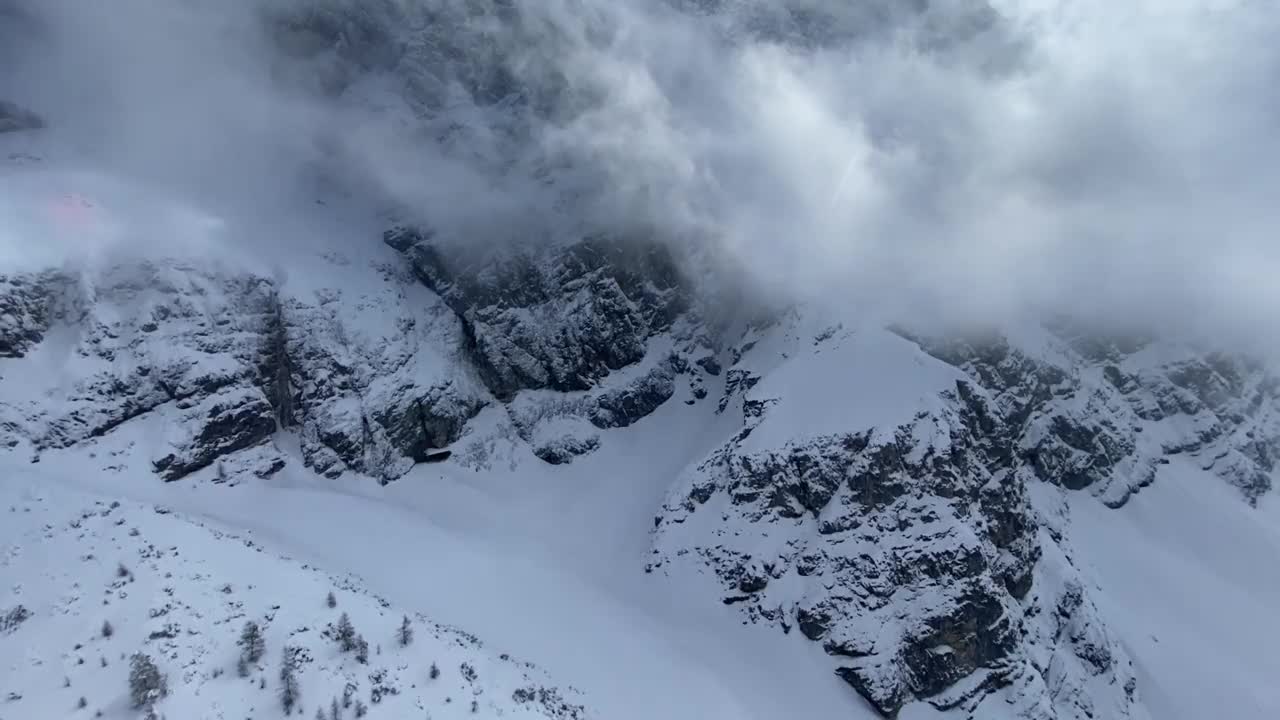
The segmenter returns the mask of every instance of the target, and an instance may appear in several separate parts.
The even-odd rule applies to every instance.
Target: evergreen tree
[[[134,709],[140,709],[151,706],[156,701],[167,694],[167,685],[164,677],[149,656],[141,653],[136,653],[131,657],[129,681],[130,696]]]
[[[247,621],[244,626],[238,643],[241,648],[241,656],[246,665],[258,662],[265,653],[265,642],[259,625],[253,621]]]
[[[114,633],[114,629],[109,621],[104,621],[101,630],[102,637],[106,638],[110,638]]]
[[[280,699],[286,715],[291,714],[294,707],[300,700],[300,693],[296,676],[296,655],[297,649],[292,647],[285,647],[283,654],[280,675]]]
[[[399,642],[402,647],[408,646],[413,641],[413,629],[410,620],[406,614],[403,618],[398,635]]]
[[[336,607],[337,603],[336,598],[333,592],[329,591],[327,595],[326,602],[327,606],[332,609]]]
[[[367,664],[368,660],[368,642],[361,636],[357,636],[355,641],[356,661],[362,664]]]
[[[345,611],[340,616],[336,630],[336,638],[342,652],[350,652],[356,648],[355,640],[356,638],[356,633],[348,615]]]
[[[434,680],[438,678],[440,674],[440,670],[434,661],[431,666],[429,671],[429,675],[430,679]]]
[[[341,720],[341,716],[339,703],[336,697],[334,697],[331,702],[330,715],[330,720]]]

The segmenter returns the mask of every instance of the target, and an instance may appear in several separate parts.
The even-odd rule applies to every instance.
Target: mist
[[[323,180],[368,205],[425,223],[463,244],[508,243],[588,229],[649,234],[744,269],[755,292],[770,298],[835,304],[874,315],[997,325],[1030,314],[1065,313],[1108,328],[1207,336],[1275,349],[1267,321],[1280,307],[1273,280],[1279,273],[1280,103],[1280,9],[1252,0],[941,0],[837,2],[740,0],[374,0],[114,0],[10,0],[0,3],[0,98],[35,110],[75,150],[78,164],[218,208],[291,209]]]

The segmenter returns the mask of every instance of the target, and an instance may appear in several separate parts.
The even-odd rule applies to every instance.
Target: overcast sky
[[[315,170],[322,157],[361,191],[393,199],[482,242],[484,222],[523,226],[568,196],[581,199],[573,212],[601,223],[655,225],[667,235],[709,243],[745,264],[762,289],[879,310],[994,321],[1029,308],[1149,325],[1263,335],[1280,304],[1274,277],[1280,269],[1280,142],[1280,9],[1263,0],[941,0],[845,2],[806,0],[534,0],[503,3],[455,0],[113,0],[0,0],[1,97],[34,108],[106,170],[185,192],[271,199]],[[263,8],[336,7],[367,20],[346,26],[341,53],[285,60],[279,34],[264,31]],[[476,97],[477,89],[526,88],[557,106],[534,113]],[[475,45],[451,54],[420,38],[437,36]],[[466,12],[466,7],[514,5],[500,17]],[[465,32],[446,29],[466,16]]]

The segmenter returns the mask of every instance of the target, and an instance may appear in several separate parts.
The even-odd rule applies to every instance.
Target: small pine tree
[[[84,709],[87,705],[87,699],[82,695],[77,702],[77,709]]]
[[[362,701],[357,700],[355,703],[355,711],[354,713],[356,718],[363,718],[367,711],[367,708]]]
[[[243,654],[238,658],[236,667],[238,676],[242,678],[246,678],[249,676],[250,672],[249,664]]]
[[[113,636],[114,632],[114,628],[109,621],[104,621],[101,630],[102,637],[109,638]]]
[[[135,653],[131,658],[131,666],[129,678],[130,697],[135,709],[149,708],[156,701],[167,694],[167,684],[165,679],[150,657],[142,653]]]
[[[296,648],[284,647],[280,675],[280,698],[285,714],[291,714],[293,709],[300,699],[300,693],[296,676]]]
[[[336,597],[332,591],[329,591],[327,595],[326,602],[327,606],[331,609],[336,607],[337,603]]]
[[[340,616],[336,630],[336,638],[342,652],[350,652],[356,648],[355,640],[356,634],[353,626],[347,613],[343,612]]]
[[[430,667],[429,674],[430,679],[434,680],[438,678],[440,674],[440,671],[437,665],[433,662]]]
[[[238,643],[241,648],[241,656],[245,663],[249,664],[258,662],[265,653],[265,643],[260,628],[255,621],[247,621],[244,626]]]
[[[341,720],[341,714],[338,700],[335,696],[331,701],[330,716],[330,720]]]
[[[351,684],[347,684],[344,688],[344,692],[342,698],[342,707],[345,709],[351,706],[353,694],[356,688]]]
[[[367,664],[368,660],[368,643],[363,637],[358,635],[355,642],[356,661],[362,664]]]
[[[315,716],[316,720],[327,720],[324,712],[322,707],[317,707],[316,714]]]
[[[402,647],[407,647],[413,641],[413,628],[409,618],[406,614],[402,620],[398,635],[399,642]]]

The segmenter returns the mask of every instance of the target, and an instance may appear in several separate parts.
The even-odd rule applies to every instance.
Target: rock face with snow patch
[[[750,366],[778,350],[776,337],[746,354],[741,373],[756,380],[739,384],[744,427],[683,479],[659,517],[651,570],[672,571],[705,565],[724,587],[724,603],[740,607],[751,619],[802,633],[838,660],[837,673],[883,714],[891,717],[908,701],[921,698],[942,709],[961,707],[972,713],[997,692],[1032,717],[1086,717],[1105,704],[1114,717],[1130,716],[1134,675],[1121,649],[1108,638],[1081,587],[1034,591],[1043,542],[1025,485],[1034,476],[1016,453],[1016,437],[986,391],[959,373],[888,333],[868,330],[858,339],[846,333],[811,345],[787,344],[781,366],[762,371]],[[1027,643],[1035,625],[1065,603],[1088,643],[1064,633],[1047,634],[1040,646]],[[848,384],[838,389],[800,382],[803,377],[828,377],[825,366],[847,368]],[[920,366],[920,385],[876,377],[905,367]],[[1041,652],[1054,656],[1053,670],[1037,662]],[[1116,689],[1079,695],[1086,685]],[[842,412],[845,403],[870,407]],[[803,417],[827,404],[819,418]]]
[[[50,323],[53,310],[50,306],[51,285],[59,282],[60,276],[55,273],[0,275],[0,358],[21,358],[30,347],[41,340]]]
[[[375,291],[349,298],[322,290],[313,297],[282,297],[273,280],[243,274],[214,272],[179,263],[141,263],[92,274],[55,273],[7,279],[0,301],[7,308],[3,339],[9,357],[27,354],[52,331],[62,336],[29,361],[62,367],[66,377],[50,377],[48,387],[24,380],[32,365],[1,366],[10,389],[0,407],[9,444],[25,439],[36,451],[66,447],[107,433],[136,417],[160,412],[167,435],[152,455],[152,468],[165,479],[178,479],[239,451],[269,443],[279,427],[298,429],[307,463],[330,476],[351,468],[386,480],[400,475],[429,449],[450,443],[485,401],[483,391],[447,357],[457,322],[409,277],[391,275]],[[268,467],[279,467],[278,455],[265,460]]]
[[[166,448],[153,458],[154,470],[172,480],[211,464],[218,456],[264,443],[276,429],[271,406],[259,386],[256,365],[262,342],[261,328],[271,306],[272,292],[266,283],[249,277],[223,278],[185,265],[144,264],[118,267],[94,277],[49,272],[28,283],[27,307],[41,309],[27,313],[25,338],[30,339],[56,332],[62,336],[28,360],[46,371],[67,373],[66,382],[40,389],[34,364],[0,367],[7,377],[3,410],[9,432],[25,437],[36,450],[64,447],[102,435],[138,416],[162,409],[168,415]],[[37,350],[26,346],[28,356]]]
[[[1016,450],[1040,479],[1074,490],[1088,489],[1113,506],[1119,506],[1154,478],[1157,467],[1171,455],[1186,454],[1239,488],[1251,505],[1270,488],[1276,454],[1280,449],[1280,393],[1276,377],[1256,361],[1153,340],[1107,338],[1055,323],[1035,341],[1036,351],[1025,348],[999,335],[982,340],[921,340],[923,347],[935,357],[965,370],[975,382],[994,393],[996,406],[1018,434]]]
[[[300,428],[305,461],[317,471],[335,477],[350,468],[386,480],[397,478],[432,449],[446,446],[460,437],[465,424],[489,400],[484,388],[470,378],[458,356],[462,343],[461,328],[446,307],[412,278],[388,268],[388,281],[373,290],[359,294],[338,289],[318,291],[313,298],[292,297],[282,300],[275,328],[275,400],[283,426]]]
[[[500,258],[468,258],[465,253],[441,251],[424,232],[403,226],[386,232],[385,242],[405,254],[424,283],[442,297],[462,321],[473,358],[487,386],[498,398],[509,398],[522,389],[589,390],[600,377],[644,359],[650,337],[668,329],[689,305],[688,293],[668,251],[661,245],[594,237],[563,246],[550,245]]]

